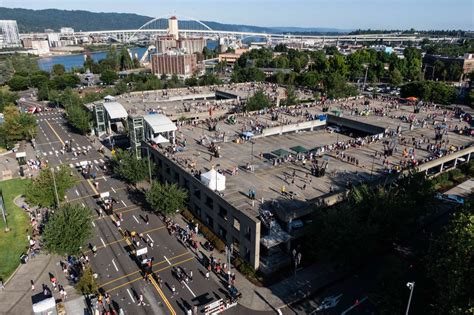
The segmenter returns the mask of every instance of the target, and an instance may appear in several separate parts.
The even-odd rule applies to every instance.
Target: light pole
[[[406,284],[409,289],[410,289],[410,293],[407,307],[406,311],[406,315],[407,315],[409,314],[409,310],[412,298],[413,291],[414,291],[415,284],[414,280],[413,282],[409,282]]]
[[[52,174],[54,189],[56,201],[56,206],[58,209],[59,205],[59,200],[57,188],[56,181],[55,182],[54,168],[50,168]]]

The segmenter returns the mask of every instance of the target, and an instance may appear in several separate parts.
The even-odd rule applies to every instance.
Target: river
[[[38,59],[38,65],[40,69],[46,71],[50,72],[54,64],[63,64],[68,72],[72,67],[82,67],[84,63],[85,59],[85,55],[83,52],[82,54],[66,55],[46,57],[42,57]],[[131,50],[133,56],[138,55],[138,60],[142,57],[145,52],[147,48],[143,47],[137,47],[129,49]],[[107,53],[108,52],[94,52],[90,54],[93,60],[97,62],[105,58]],[[208,41],[207,45],[209,49],[214,49],[218,44],[214,41]]]

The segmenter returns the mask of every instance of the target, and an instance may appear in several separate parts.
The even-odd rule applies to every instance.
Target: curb
[[[4,285],[8,284],[10,280],[14,277],[23,264],[20,263],[18,266],[8,278],[4,283]]]

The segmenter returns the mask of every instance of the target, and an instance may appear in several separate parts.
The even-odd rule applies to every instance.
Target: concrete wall
[[[203,184],[195,177],[181,168],[177,163],[166,156],[161,152],[153,148],[147,144],[143,144],[150,148],[150,153],[151,157],[157,166],[157,174],[162,182],[175,183],[188,191],[188,200],[189,208],[196,216],[219,236],[227,246],[237,240],[239,244],[238,249],[240,256],[256,269],[259,267],[260,255],[260,220],[250,213],[248,214],[237,209],[220,196]],[[234,227],[234,218],[240,222],[240,230]],[[226,231],[225,236],[219,233],[221,229]],[[226,212],[226,220],[221,212]],[[208,222],[210,217],[213,222]]]
[[[263,134],[255,135],[254,139],[255,138],[260,138],[275,135],[281,135],[285,133],[295,132],[297,131],[304,130],[308,129],[312,131],[315,128],[326,125],[326,121],[317,120],[313,120],[311,121],[307,121],[300,123],[287,125],[283,125],[275,127],[265,128],[262,133]]]
[[[343,127],[360,131],[373,135],[383,133],[385,132],[385,128],[358,121],[351,119],[343,117],[339,117],[334,115],[328,114],[327,117],[327,123],[330,124],[335,124]]]

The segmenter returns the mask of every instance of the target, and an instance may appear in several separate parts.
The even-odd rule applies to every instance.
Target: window
[[[165,171],[167,174],[171,174],[171,170],[170,166],[166,164],[165,167]]]
[[[227,221],[227,210],[221,206],[219,206],[219,216],[225,220]]]
[[[220,236],[224,239],[226,239],[227,231],[220,225],[218,226],[219,228],[218,232]]]
[[[184,188],[189,190],[189,179],[188,181],[185,177],[183,185]]]
[[[179,183],[179,173],[178,172],[174,172],[174,179],[176,183]]]
[[[249,227],[247,227],[245,233],[245,238],[249,240],[250,242],[251,238],[251,228]]]
[[[195,202],[194,205],[194,211],[198,217],[201,217],[201,210],[196,204]]]
[[[237,231],[240,231],[240,220],[238,220],[238,219],[234,217],[233,226]]]
[[[198,199],[200,200],[201,198],[201,193],[200,189],[196,188],[195,188],[194,192],[194,196]]]
[[[213,199],[211,197],[207,196],[206,197],[206,201],[205,203],[208,207],[212,209],[213,207]]]
[[[206,224],[212,229],[214,229],[213,222],[213,218],[208,215],[206,215]]]

